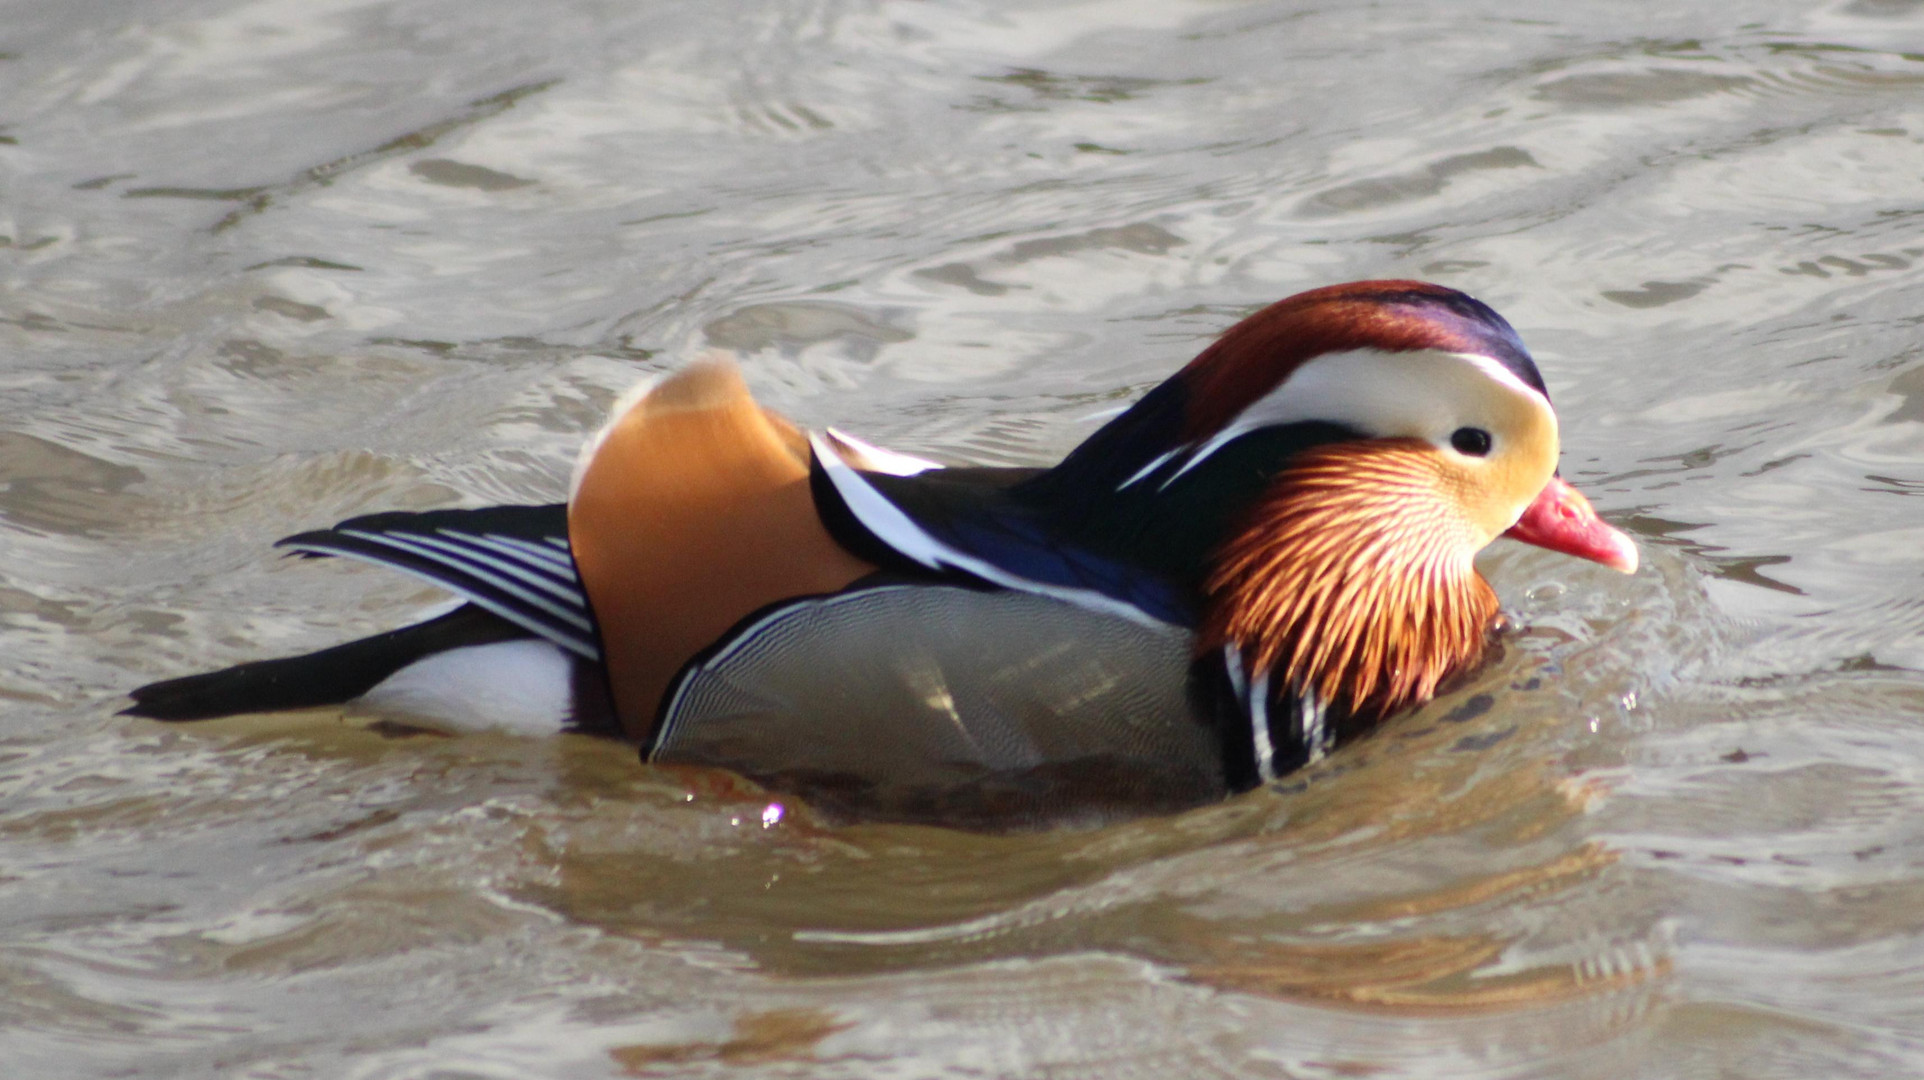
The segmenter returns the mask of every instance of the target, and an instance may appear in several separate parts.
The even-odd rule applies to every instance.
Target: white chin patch
[[[453,733],[499,732],[528,735],[552,735],[564,730],[573,710],[573,660],[562,649],[546,641],[526,639],[459,648],[433,654],[400,669],[350,704],[352,711]]]

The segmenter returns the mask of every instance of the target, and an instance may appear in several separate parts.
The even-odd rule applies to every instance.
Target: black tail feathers
[[[442,617],[300,656],[248,663],[217,671],[152,683],[130,692],[134,704],[121,713],[164,721],[193,721],[238,714],[281,711],[339,705],[357,698],[397,671],[423,657],[443,650],[531,636],[524,630],[469,603]]]

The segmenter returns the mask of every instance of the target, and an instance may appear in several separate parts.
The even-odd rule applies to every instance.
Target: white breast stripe
[[[1307,750],[1307,764],[1312,764],[1322,759],[1327,753],[1329,742],[1329,734],[1326,724],[1326,705],[1312,689],[1301,694],[1297,700],[1302,722],[1303,739]]]
[[[1092,590],[1052,585],[1016,575],[985,560],[952,547],[931,536],[837,456],[831,444],[812,432],[809,441],[828,478],[856,518],[878,539],[902,555],[929,569],[955,568],[1005,588],[1056,598],[1088,609],[1113,614],[1145,626],[1159,627],[1169,625],[1135,606]]]
[[[1275,753],[1268,716],[1269,688],[1270,672],[1265,670],[1249,683],[1249,713],[1252,735],[1252,744],[1259,777],[1264,784],[1276,780]]]
[[[1224,645],[1224,663],[1233,693],[1242,707],[1250,726],[1252,751],[1260,780],[1266,783],[1275,780],[1274,748],[1267,720],[1268,672],[1264,673],[1253,686],[1249,683],[1240,648],[1232,642]]]
[[[811,448],[823,466],[831,482],[858,520],[889,547],[926,568],[939,571],[944,565],[945,546],[936,541],[842,461],[830,445],[819,436],[810,432]]]
[[[1239,647],[1232,642],[1224,645],[1224,658],[1225,668],[1230,680],[1232,691],[1242,705],[1246,708],[1248,701],[1248,690],[1246,676]]]

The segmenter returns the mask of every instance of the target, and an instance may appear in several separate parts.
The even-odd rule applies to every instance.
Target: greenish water
[[[451,3],[434,0],[15,0],[0,4],[0,1059],[18,1076],[473,1077],[719,1076],[850,1077],[1884,1077],[1924,1073],[1924,522],[1909,499],[1924,485],[1924,2],[1380,3],[1084,2]],[[578,444],[627,385],[717,346],[738,352],[760,397],[792,416],[956,463],[1046,462],[1248,310],[1302,287],[1386,275],[1433,278],[1490,300],[1532,345],[1563,414],[1566,474],[1645,544],[1635,579],[1501,543],[1482,560],[1519,629],[1479,680],[1286,784],[1215,808],[1090,831],[997,838],[899,826],[829,829],[721,775],[642,769],[627,749],[580,740],[390,739],[324,714],[170,727],[113,716],[129,685],[396,625],[434,595],[378,569],[282,561],[272,540],[361,511],[558,499]]]

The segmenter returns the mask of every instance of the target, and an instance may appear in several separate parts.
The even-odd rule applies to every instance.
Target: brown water
[[[1629,3],[799,0],[721,4],[411,0],[15,0],[0,6],[0,1003],[0,1071],[9,1076],[484,1077],[712,1076],[853,1077],[1901,1076],[1924,1070],[1924,514],[1924,104],[1924,2]],[[135,682],[336,641],[403,621],[432,594],[381,570],[280,560],[270,541],[359,511],[557,499],[578,443],[627,384],[715,345],[739,351],[762,397],[793,415],[957,462],[1045,462],[1247,310],[1299,288],[1368,276],[1422,276],[1471,290],[1504,311],[1534,348],[1564,415],[1566,472],[1645,544],[1635,579],[1501,544],[1484,561],[1520,628],[1482,679],[1287,784],[1212,809],[1092,831],[996,838],[916,828],[824,828],[718,775],[646,771],[621,747],[570,740],[387,738],[324,714],[171,728],[112,715]]]

